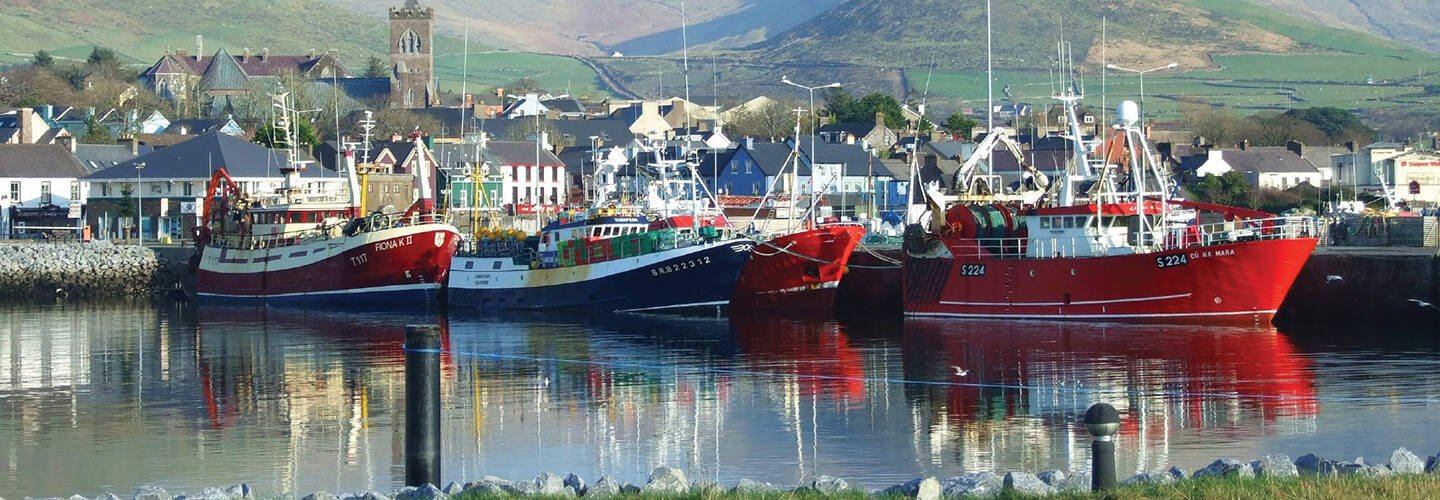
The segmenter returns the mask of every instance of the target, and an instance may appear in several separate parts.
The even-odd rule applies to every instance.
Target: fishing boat
[[[527,238],[476,239],[465,243],[456,259],[448,290],[449,305],[489,311],[575,309],[603,312],[677,312],[720,311],[726,308],[755,241],[737,235],[720,212],[704,201],[703,186],[691,163],[681,160],[659,160],[638,169],[651,178],[641,205],[622,204],[611,163],[600,163],[595,176],[597,194],[590,207],[557,212],[537,235]]]
[[[196,247],[200,250],[196,275],[196,294],[199,302],[214,304],[259,304],[285,306],[415,306],[435,303],[446,279],[460,234],[434,210],[428,165],[422,160],[416,172],[420,198],[403,213],[365,213],[353,151],[346,153],[348,197],[309,192],[300,179],[308,164],[296,160],[294,148],[288,150],[288,163],[280,168],[285,180],[276,192],[263,195],[246,194],[222,168],[214,172],[206,195],[202,216],[203,225],[196,229]],[[278,123],[293,145],[293,133],[282,118]],[[280,103],[284,117],[293,112]]]
[[[920,223],[906,227],[904,314],[914,317],[954,317],[1160,321],[1196,319],[1269,322],[1317,243],[1315,221],[1307,217],[1279,217],[1256,210],[1175,199],[1176,187],[1139,126],[1139,109],[1132,101],[1121,102],[1117,115],[1120,121],[1096,148],[1084,142],[1074,108],[1081,94],[1073,84],[1058,96],[1065,104],[1075,156],[1063,176],[1052,182],[1033,168],[1015,189],[1000,184],[998,176],[979,168],[1007,138],[994,129],[957,174],[958,193],[947,194],[927,189]]]

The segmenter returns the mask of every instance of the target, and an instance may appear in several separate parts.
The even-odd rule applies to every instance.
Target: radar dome
[[[1139,107],[1134,101],[1124,100],[1117,107],[1117,116],[1121,123],[1127,125],[1133,125],[1139,121]]]

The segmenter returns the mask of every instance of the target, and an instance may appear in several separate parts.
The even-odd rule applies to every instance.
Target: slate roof
[[[221,91],[232,90],[237,91],[249,89],[249,75],[224,48],[221,48],[213,59],[214,63],[208,65],[204,72],[199,87],[209,91]]]
[[[635,136],[629,129],[629,124],[621,120],[606,119],[590,120],[551,120],[541,119],[543,129],[558,131],[565,140],[563,144],[567,147],[584,147],[588,149],[590,145],[589,136],[600,137],[603,142],[602,146],[629,145]],[[474,120],[467,126],[467,130],[484,131],[490,138],[504,140],[515,139],[510,130],[527,130],[534,125],[534,117],[524,119],[488,119]],[[458,127],[458,113],[448,110],[455,120]]]
[[[875,172],[876,176],[889,176],[897,180],[908,180],[910,173],[910,164],[904,160],[895,158],[887,159],[881,159],[877,158]]]
[[[817,131],[821,133],[827,133],[842,132],[850,134],[856,137],[857,139],[865,137],[872,132],[877,125],[872,121],[870,122],[848,122],[824,124]]]
[[[559,98],[557,99],[542,100],[541,103],[548,108],[563,113],[585,113],[585,108],[578,100],[569,98]]]
[[[1237,150],[1226,150],[1221,153],[1224,161],[1237,171],[1243,172],[1274,173],[1307,173],[1312,174],[1318,172],[1316,166],[1310,161],[1297,155],[1283,147],[1250,147],[1243,151]]]
[[[208,72],[222,53],[235,63],[249,76],[278,76],[290,71],[295,71],[303,74],[309,71],[326,58],[328,54],[320,53],[313,57],[306,55],[270,55],[266,56],[252,55],[242,59],[232,55],[222,47],[214,55],[197,57],[193,55],[167,54],[140,75],[153,78],[156,74],[173,73],[188,73],[196,75],[202,75]],[[339,77],[344,80],[345,72],[342,66]]]
[[[829,164],[842,163],[845,176],[866,176],[870,171],[873,156],[858,144],[826,143],[818,139],[815,143],[815,153],[818,153],[818,164]],[[810,138],[802,137],[799,142],[801,154],[805,156],[807,163],[817,156],[812,154]]]
[[[338,86],[342,92],[351,98],[359,101],[388,100],[391,90],[391,83],[389,77],[373,78],[354,77],[356,78],[316,78],[313,82]]]
[[[751,147],[744,147],[755,162],[758,169],[767,176],[777,176],[792,152],[792,146],[782,143],[754,143]],[[811,176],[811,170],[808,164],[802,160],[799,166],[798,176]]]
[[[132,179],[136,177],[135,163],[146,163],[142,173],[144,178],[169,179],[210,178],[212,169],[225,168],[231,177],[258,178],[280,176],[279,168],[287,162],[286,151],[275,150],[218,132],[211,132],[175,145],[156,150],[84,177],[89,180]],[[334,177],[339,174],[316,163],[311,163],[309,168],[300,175],[305,178]],[[313,159],[302,151],[296,155],[303,161]]]
[[[181,134],[183,129],[185,134],[192,135],[200,135],[221,129],[228,123],[228,120],[214,119],[178,119],[173,121],[163,132],[169,134]]]
[[[927,143],[923,146],[946,158],[964,158],[974,150],[973,143],[969,143],[960,141],[932,141]]]
[[[47,144],[0,144],[0,177],[17,178],[78,178],[84,176],[86,172],[77,159],[70,153],[69,149],[61,145]]]
[[[137,147],[138,154],[132,154],[129,146],[116,144],[76,144],[74,155],[87,173],[93,173],[133,159],[142,154],[146,154],[154,151],[154,147],[146,145]]]
[[[534,142],[518,141],[488,141],[486,152],[496,166],[535,165],[536,161],[536,146]],[[540,148],[540,166],[562,166],[565,164],[549,150]]]

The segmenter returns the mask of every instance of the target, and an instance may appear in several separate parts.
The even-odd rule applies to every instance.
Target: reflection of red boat
[[[832,321],[807,321],[769,316],[730,316],[731,330],[735,335],[740,350],[748,359],[752,369],[757,371],[794,374],[802,395],[823,395],[843,397],[856,402],[865,400],[864,365],[860,350],[852,345],[847,335]]]
[[[1274,330],[1213,327],[1171,327],[1107,324],[974,321],[954,322],[924,320],[907,322],[905,340],[907,378],[932,380],[949,377],[950,365],[969,368],[967,377],[952,380],[977,386],[952,386],[947,389],[950,415],[973,415],[1003,406],[1006,416],[1031,414],[1035,405],[1054,403],[1033,397],[1036,391],[1046,391],[1073,399],[1078,408],[1062,409],[1081,411],[1098,396],[1085,391],[1094,390],[1181,405],[1190,422],[1204,423],[1207,412],[1214,412],[1217,402],[1228,401],[1241,408],[1255,410],[1267,423],[1279,417],[1311,416],[1319,413],[1315,383],[1308,359],[1301,356],[1287,338]],[[991,383],[1014,388],[991,387]]]
[[[828,310],[833,307],[836,293],[851,253],[864,237],[865,228],[854,225],[826,225],[820,227],[780,236],[755,246],[748,261],[743,269],[730,303],[731,309],[750,310]]]

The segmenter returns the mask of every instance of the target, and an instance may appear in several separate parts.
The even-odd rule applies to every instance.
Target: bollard
[[[405,432],[405,473],[407,486],[440,485],[440,352],[441,344],[439,327],[431,325],[420,326],[412,325],[406,327],[405,354],[406,427]]]
[[[1092,491],[1108,491],[1114,488],[1116,484],[1115,445],[1112,437],[1118,430],[1120,421],[1118,413],[1111,405],[1104,403],[1099,403],[1089,407],[1083,419],[1087,429],[1093,435],[1092,448]]]

